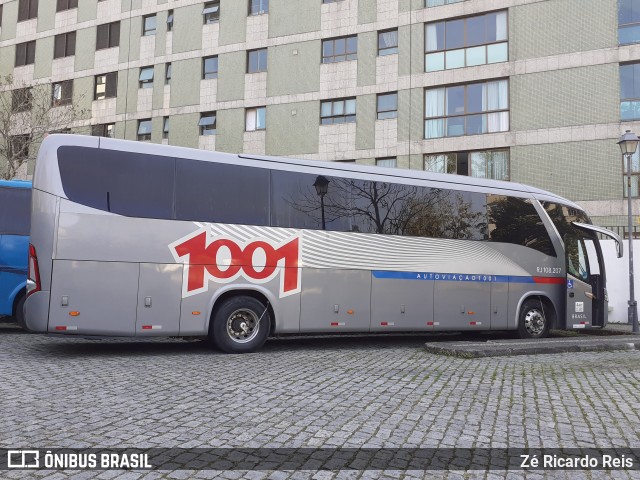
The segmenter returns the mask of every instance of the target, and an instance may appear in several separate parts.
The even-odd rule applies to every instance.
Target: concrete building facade
[[[66,95],[87,110],[86,118],[73,123],[74,132],[238,153],[242,152],[448,172],[521,182],[556,192],[585,206],[595,222],[605,225],[626,224],[624,168],[616,141],[624,130],[640,131],[640,65],[639,0],[212,0],[1,0],[0,73],[33,84],[51,85],[54,98]],[[640,159],[634,173],[633,197],[639,197]],[[639,64],[636,96],[635,63]],[[34,165],[20,173],[28,177]]]

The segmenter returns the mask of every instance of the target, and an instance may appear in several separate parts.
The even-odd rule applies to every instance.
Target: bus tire
[[[271,320],[268,309],[262,302],[252,296],[238,295],[225,300],[215,311],[210,330],[210,341],[217,348],[227,353],[250,353],[259,350],[265,343],[269,334]]]
[[[24,306],[26,299],[26,294],[22,294],[17,301],[15,307],[14,318],[18,326],[26,330],[26,325],[24,315]]]
[[[528,299],[522,304],[519,315],[518,331],[521,339],[533,339],[544,338],[548,335],[549,329],[549,320],[545,314],[541,302],[535,299]]]

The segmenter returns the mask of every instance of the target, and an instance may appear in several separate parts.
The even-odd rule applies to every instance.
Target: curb
[[[596,339],[592,337],[575,339],[547,339],[534,341],[522,340],[513,340],[477,342],[443,342],[433,343],[429,342],[425,344],[425,350],[429,353],[440,355],[464,358],[478,358],[508,356],[531,355],[551,354],[581,352],[595,352],[629,350],[640,350],[640,339],[636,336],[617,336],[613,338],[600,338]]]

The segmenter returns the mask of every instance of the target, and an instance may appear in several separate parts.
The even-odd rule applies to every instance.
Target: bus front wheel
[[[529,299],[524,302],[520,310],[518,329],[520,337],[524,339],[530,339],[543,338],[547,336],[549,331],[549,320],[545,315],[543,306],[539,300]]]
[[[248,296],[241,295],[227,299],[216,309],[210,331],[210,339],[214,346],[227,353],[246,353],[255,352],[263,346],[267,339],[271,322],[268,308],[256,298]]]

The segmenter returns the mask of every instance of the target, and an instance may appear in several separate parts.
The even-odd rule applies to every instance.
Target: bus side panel
[[[136,336],[151,336],[178,335],[180,331],[180,312],[183,265],[173,264],[161,264],[141,263],[140,268],[136,323]]]
[[[393,278],[393,272],[383,276],[387,278],[377,278],[375,271],[372,275],[371,312],[371,331],[410,331],[433,330],[434,288],[434,282],[429,280],[398,278]]]
[[[370,317],[371,272],[366,270],[327,269],[302,268],[301,314],[300,327],[301,332],[370,332]]]
[[[32,331],[41,332],[46,332],[49,318],[50,290],[51,286],[52,260],[55,256],[55,247],[59,198],[34,188],[32,194],[31,241],[35,248],[37,257],[41,284],[41,290],[30,295],[27,299],[25,305],[25,320],[27,328]]]
[[[134,336],[135,332],[139,269],[138,263],[54,260],[51,297],[49,329],[50,332],[62,331],[73,334]]]
[[[465,275],[465,277],[472,277],[472,280],[460,282],[436,280],[434,294],[434,316],[437,323],[435,330],[482,330],[489,329],[491,320],[490,314],[491,282],[478,280],[476,278],[483,278],[479,275]]]

